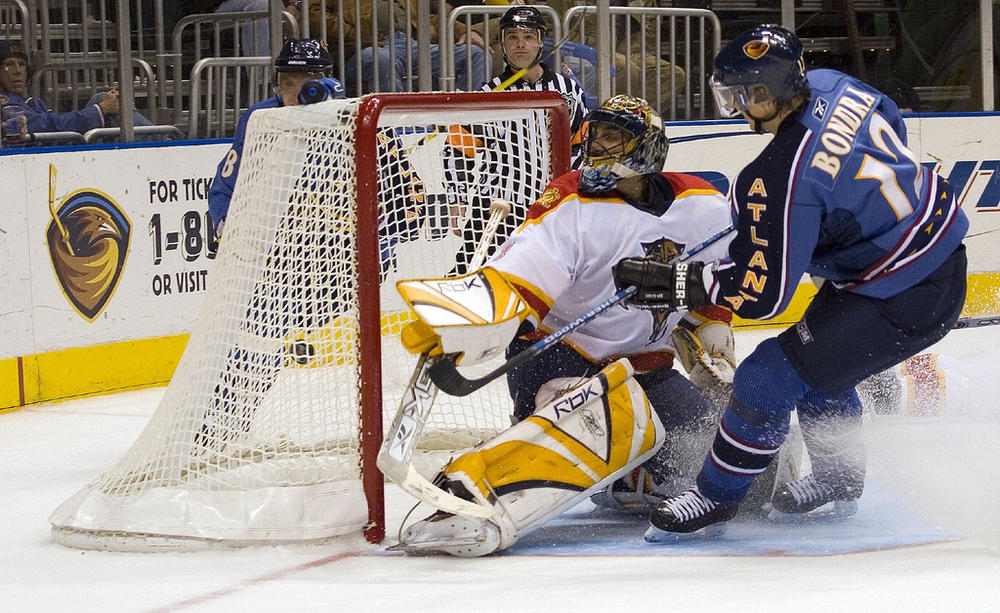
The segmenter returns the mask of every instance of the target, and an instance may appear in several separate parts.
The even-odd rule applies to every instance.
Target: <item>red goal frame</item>
[[[570,171],[571,131],[566,102],[559,93],[550,91],[504,91],[500,92],[472,92],[375,94],[364,97],[360,105],[355,125],[355,143],[357,236],[359,327],[360,461],[363,486],[369,509],[369,521],[365,528],[365,538],[372,543],[380,543],[385,535],[384,478],[375,463],[383,439],[380,306],[379,287],[380,272],[378,243],[377,156],[376,137],[379,119],[383,112],[393,109],[452,111],[459,109],[493,110],[530,109],[545,110],[549,124],[550,154],[553,179]]]

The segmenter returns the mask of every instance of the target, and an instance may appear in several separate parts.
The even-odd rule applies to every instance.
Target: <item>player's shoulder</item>
[[[273,96],[262,100],[254,104],[247,109],[247,114],[257,110],[271,108],[277,108],[283,106],[279,96]]]
[[[280,99],[277,95],[260,101],[247,108],[240,117],[237,125],[236,136],[240,141],[245,133],[250,116],[257,110],[282,107]]]
[[[832,69],[813,69],[806,72],[807,81],[811,91],[816,92],[828,91],[839,88],[844,82],[856,80],[848,74]]]
[[[703,178],[698,176],[684,173],[668,172],[661,172],[662,176],[669,182],[675,193],[675,200],[687,197],[698,196],[719,196],[721,194],[713,185]]]
[[[553,180],[531,206],[526,216],[527,219],[536,219],[556,208],[564,202],[577,196],[580,174],[580,170],[574,170]]]
[[[257,102],[246,109],[240,117],[240,120],[245,123],[249,118],[250,115],[256,111],[263,109],[277,108],[283,106],[282,102],[278,96],[273,96]]]

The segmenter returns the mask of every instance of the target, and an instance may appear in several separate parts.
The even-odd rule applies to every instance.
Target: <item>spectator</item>
[[[240,25],[241,53],[245,56],[271,56],[269,24],[267,18],[244,23]],[[222,0],[222,2],[212,2],[216,5],[214,12],[219,13],[269,11],[269,0]],[[298,21],[301,17],[298,8],[298,0],[283,0],[284,11],[289,13]]]
[[[613,57],[613,88],[616,93],[628,93],[646,98],[665,118],[673,107],[674,96],[683,92],[686,78],[684,70],[661,58],[659,49],[656,45],[659,22],[655,19],[647,18],[641,31],[633,21],[629,43],[628,55],[617,51]],[[596,70],[590,62],[577,54],[572,57],[564,56],[563,63],[569,66],[589,91],[597,91]],[[597,47],[597,30],[595,17],[591,14],[583,18],[584,30],[583,43],[591,47]],[[611,0],[611,6],[646,7],[657,7],[658,3],[653,0]],[[578,3],[568,0],[549,0],[545,3],[562,15]],[[625,34],[625,27],[616,27],[614,31],[620,39]],[[580,26],[574,24],[573,39]],[[677,89],[671,89],[671,77]],[[661,88],[657,100],[657,85]],[[670,41],[661,37],[661,41]]]
[[[418,13],[417,0],[374,0],[362,3],[358,12],[353,2],[344,2],[338,14],[338,3],[327,0],[325,15],[319,1],[310,3],[310,29],[319,33],[325,20],[328,40],[333,48],[339,47],[338,38],[342,29],[347,60],[344,69],[348,91],[369,93],[376,91],[407,91],[406,78],[417,70],[418,48],[416,37]],[[456,88],[463,89],[479,87],[485,79],[488,57],[481,36],[474,31],[467,34],[463,23],[455,23],[455,40],[459,43],[454,50]],[[439,43],[443,41],[441,25],[445,18],[439,15],[431,15],[431,62],[434,79],[441,77],[441,53]],[[357,40],[361,43],[359,79],[358,56],[355,52]],[[373,23],[379,27],[378,40],[373,40]],[[471,59],[471,72],[465,67]],[[389,25],[394,26],[394,32],[388,33]]]
[[[28,96],[27,87],[30,71],[27,52],[23,45],[14,41],[0,41],[0,104],[4,124],[22,116],[26,132],[31,134],[68,131],[83,134],[92,129],[104,127],[116,127],[120,125],[118,118],[119,108],[119,96],[117,90],[113,88],[107,92],[96,94],[82,110],[63,113],[58,113],[51,111],[42,99]],[[151,125],[150,121],[136,112],[133,125],[140,126]]]

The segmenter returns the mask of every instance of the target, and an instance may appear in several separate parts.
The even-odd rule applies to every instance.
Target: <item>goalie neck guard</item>
[[[663,130],[662,120],[644,99],[622,94],[609,99],[589,114],[585,121],[584,131],[586,135],[584,160],[579,182],[579,190],[584,193],[602,193],[613,189],[621,179],[639,175],[660,172],[665,162],[669,145],[669,141]]]

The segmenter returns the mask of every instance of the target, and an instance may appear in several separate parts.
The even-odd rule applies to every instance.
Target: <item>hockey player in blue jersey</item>
[[[284,44],[274,63],[276,74],[276,95],[256,103],[246,110],[239,119],[232,146],[220,163],[208,194],[209,211],[216,236],[221,238],[222,230],[236,183],[240,165],[249,117],[255,110],[299,105],[303,84],[317,79],[322,87],[318,97],[306,98],[303,102],[317,102],[327,98],[344,98],[344,89],[340,81],[329,76],[332,70],[332,59],[324,43],[310,39],[289,39]]]
[[[344,98],[344,90],[341,82],[328,76],[332,68],[331,57],[324,43],[308,39],[288,39],[275,60],[277,94],[252,106],[240,117],[232,147],[220,163],[208,195],[210,214],[216,236],[221,237],[239,171],[249,116],[258,110],[318,102],[331,98]],[[262,399],[270,391],[286,356],[243,347],[235,347],[229,351],[222,377],[224,383],[215,387],[213,404],[206,409],[196,441],[200,446],[219,450],[247,431]],[[274,285],[266,276],[255,285],[246,317],[248,328],[277,330],[284,337],[294,328],[314,330],[331,317],[321,306],[336,303],[334,282],[326,275],[305,275],[294,283]],[[300,257],[305,250],[330,255],[340,248],[337,235],[306,234],[298,239],[272,248],[268,255],[275,270],[282,268],[281,261]],[[285,349],[295,357],[296,346],[293,342]],[[323,165],[325,159],[306,166],[314,169]],[[301,179],[310,184],[318,180],[315,175]],[[303,351],[311,350],[311,346],[303,346]],[[307,156],[318,155],[308,151]]]
[[[854,388],[858,382],[917,353],[941,339],[958,319],[966,293],[966,254],[962,241],[969,225],[946,180],[925,169],[906,145],[906,132],[897,107],[889,97],[851,76],[832,70],[805,71],[801,43],[791,31],[766,24],[741,34],[717,55],[711,85],[723,115],[742,115],[756,132],[775,135],[760,155],[742,170],[729,191],[738,233],[729,248],[729,257],[718,262],[665,264],[643,259],[623,259],[613,270],[619,287],[638,286],[630,304],[643,308],[671,308],[682,312],[712,304],[724,305],[743,318],[770,319],[785,310],[804,272],[823,284],[801,320],[778,336],[761,343],[736,371],[732,397],[719,425],[712,448],[692,488],[661,503],[651,514],[647,541],[671,541],[693,533],[718,535],[736,512],[755,477],[769,465],[787,434],[791,410],[796,409],[813,466],[813,474],[778,489],[771,502],[780,513],[809,513],[822,506],[844,516],[854,511],[864,483],[864,452],[860,437],[861,406]]]

